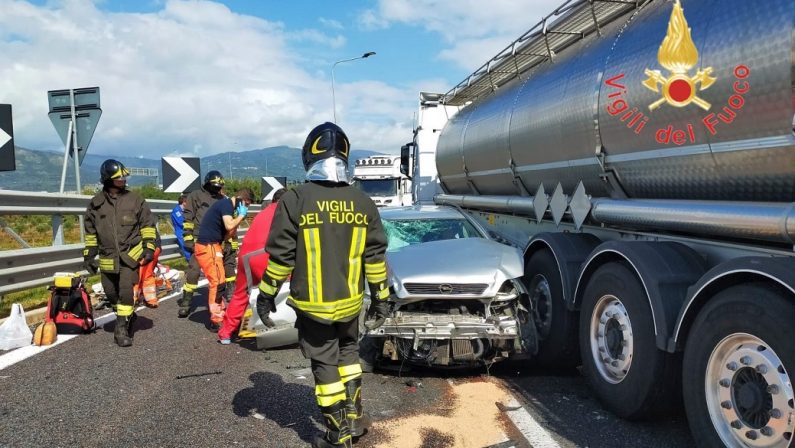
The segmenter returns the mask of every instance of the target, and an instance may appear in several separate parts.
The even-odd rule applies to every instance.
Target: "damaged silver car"
[[[380,210],[381,216],[388,238],[387,264],[394,293],[390,298],[391,311],[384,324],[367,334],[377,359],[399,361],[435,366],[469,366],[497,361],[511,356],[535,353],[535,331],[524,286],[520,279],[523,274],[523,259],[519,249],[491,240],[484,229],[455,208],[434,206],[415,206]]]

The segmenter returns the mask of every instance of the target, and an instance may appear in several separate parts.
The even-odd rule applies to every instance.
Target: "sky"
[[[401,145],[411,140],[420,91],[445,93],[565,1],[561,0],[131,0],[0,0],[0,103],[12,105],[15,145],[28,148],[63,151],[63,144],[48,118],[48,90],[100,86],[102,115],[88,150],[96,154],[119,154],[155,158],[178,155],[202,157],[218,153],[285,145],[300,148],[309,130],[320,123],[334,120],[347,132],[353,148],[397,154]],[[376,56],[339,63],[335,62],[360,56],[373,50]]]

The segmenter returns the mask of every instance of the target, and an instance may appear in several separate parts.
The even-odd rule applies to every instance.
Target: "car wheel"
[[[542,250],[533,254],[525,265],[525,279],[539,340],[539,348],[536,358],[537,363],[543,367],[554,368],[568,368],[577,366],[580,360],[578,348],[577,329],[578,314],[568,310],[563,299],[561,277],[556,260],[550,250]]]
[[[791,374],[795,369],[795,309],[792,301],[784,297],[777,291],[763,284],[743,284],[720,292],[701,310],[689,334],[685,349],[683,375],[685,408],[692,433],[699,446],[710,447],[730,446],[784,448],[790,446],[795,428],[795,408]]]
[[[598,268],[589,280],[584,291],[580,315],[580,344],[584,375],[598,398],[607,409],[624,419],[637,420],[667,412],[676,401],[672,397],[679,397],[680,359],[656,348],[653,319],[645,290],[633,271],[623,263],[613,262]]]

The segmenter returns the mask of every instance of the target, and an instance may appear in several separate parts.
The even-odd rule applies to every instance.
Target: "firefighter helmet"
[[[112,159],[108,159],[101,164],[100,171],[101,181],[103,184],[112,180],[125,179],[130,174],[128,169],[119,161]]]
[[[317,161],[332,157],[342,160],[347,166],[350,149],[350,144],[348,138],[342,129],[334,123],[326,122],[312,129],[308,135],[302,149],[302,158],[305,170]]]
[[[225,181],[223,175],[217,170],[211,170],[205,175],[204,180],[204,187],[210,186],[214,187],[219,190],[225,185]]]

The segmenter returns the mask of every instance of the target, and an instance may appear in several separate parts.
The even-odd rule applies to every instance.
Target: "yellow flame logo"
[[[649,77],[641,83],[649,89],[655,92],[659,92],[662,85],[662,97],[649,105],[649,109],[653,110],[665,103],[677,107],[685,107],[692,102],[705,110],[710,110],[711,104],[696,95],[696,84],[700,91],[709,88],[717,79],[712,76],[713,67],[707,67],[698,71],[692,78],[688,73],[698,62],[698,51],[691,37],[691,30],[688,26],[683,10],[678,0],[675,1],[668,25],[667,33],[658,51],[658,63],[670,72],[671,76],[666,77],[658,70],[645,69],[645,74]]]

